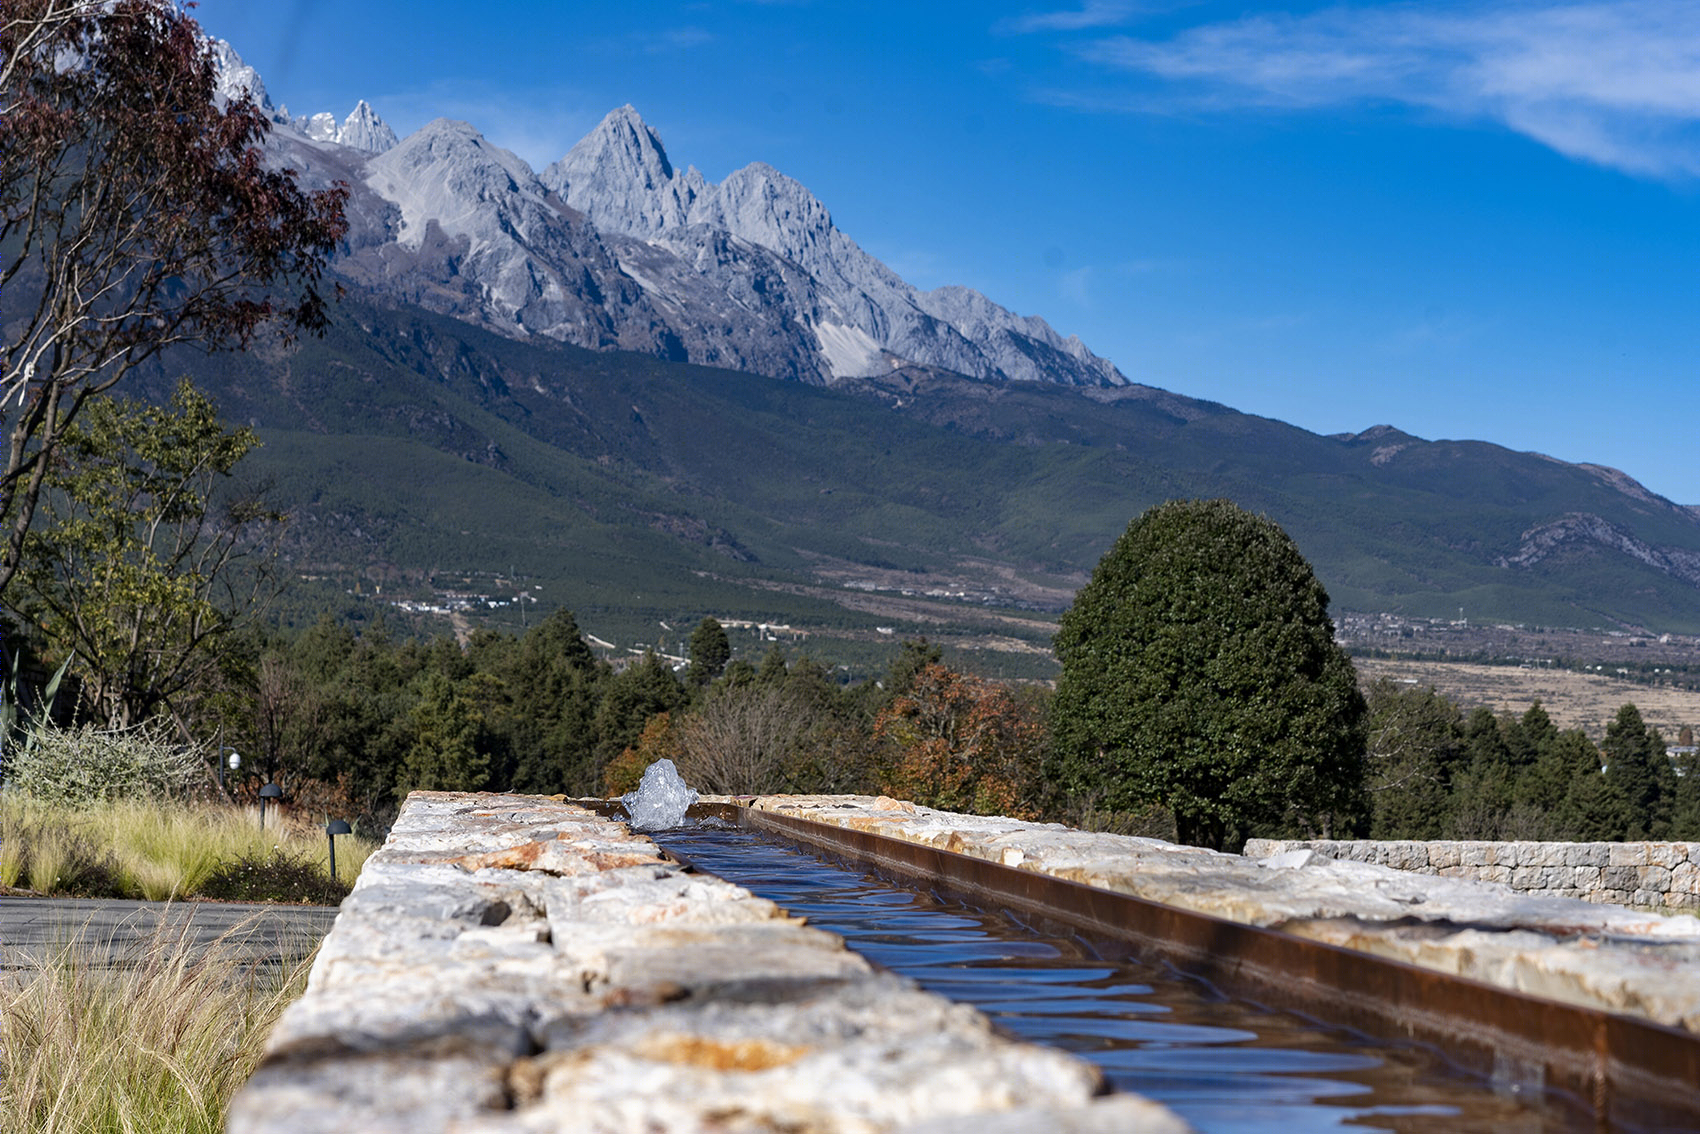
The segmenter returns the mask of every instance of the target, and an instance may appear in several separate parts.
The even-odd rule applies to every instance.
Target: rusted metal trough
[[[1269,928],[1245,924],[916,842],[751,806],[705,802],[692,810],[865,867],[902,883],[992,909],[1006,909],[1067,927],[1083,936],[1107,957],[1162,961],[1229,994],[1379,1037],[1423,1042],[1441,1049],[1452,1062],[1509,1087],[1558,1089],[1575,1097],[1603,1129],[1700,1130],[1700,1035],[1647,1020],[1537,996]]]

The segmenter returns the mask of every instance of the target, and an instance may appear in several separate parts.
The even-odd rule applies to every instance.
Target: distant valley
[[[291,569],[338,595],[360,587],[360,602],[416,600],[485,580],[480,618],[511,619],[561,604],[622,648],[658,643],[704,614],[800,627],[854,655],[915,632],[994,648],[1016,669],[1045,654],[1051,619],[1134,515],[1173,496],[1227,496],[1282,523],[1316,566],[1338,609],[1551,625],[1700,633],[1700,518],[1615,471],[1469,441],[1425,441],[1388,426],[1332,438],[1136,383],[1080,343],[963,287],[920,292],[856,246],[805,188],[759,162],[713,186],[692,168],[679,172],[637,112],[623,107],[540,175],[465,124],[439,121],[400,141],[364,106],[347,120],[278,118],[274,156],[316,182],[342,178],[353,186],[350,236],[332,266],[349,291],[326,338],[234,356],[175,355],[152,382],[186,369],[267,441],[254,463],[293,514]],[[258,84],[228,63],[227,80]]]

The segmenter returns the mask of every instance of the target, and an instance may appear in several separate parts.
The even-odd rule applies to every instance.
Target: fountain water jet
[[[698,793],[685,783],[671,760],[665,758],[651,764],[644,772],[637,790],[621,797],[629,816],[629,826],[634,830],[654,831],[684,825],[687,809],[698,800]]]

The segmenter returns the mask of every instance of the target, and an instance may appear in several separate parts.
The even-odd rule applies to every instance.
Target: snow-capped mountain
[[[360,100],[345,120],[339,124],[331,113],[323,112],[292,121],[292,125],[315,141],[330,142],[372,153],[382,153],[397,145],[398,139],[394,132],[373,110],[365,100]]]
[[[542,175],[465,123],[438,119],[401,141],[363,100],[340,125],[330,113],[297,118],[272,105],[260,77],[228,45],[217,41],[223,98],[246,90],[279,125],[270,143],[310,179],[349,182],[351,233],[333,268],[355,284],[517,337],[544,336],[590,348],[638,350],[673,359],[819,383],[922,365],[978,378],[1111,387],[1128,381],[1114,366],[1035,316],[1018,316],[967,287],[918,291],[838,229],[825,205],[798,182],[763,162],[752,163],[713,185],[694,167],[676,170],[657,134],[630,105],[618,108]]]
[[[214,38],[210,42],[219,71],[216,99],[223,105],[246,94],[278,126],[287,128],[316,141],[334,143],[373,153],[380,153],[394,146],[398,140],[394,132],[375,112],[365,100],[360,100],[346,119],[339,123],[332,113],[323,112],[307,116],[291,117],[287,108],[275,105],[257,71],[243,60],[228,42]]]
[[[603,229],[688,250],[696,241],[689,230],[703,228],[726,233],[796,263],[815,279],[829,307],[811,328],[835,378],[873,373],[892,358],[931,365],[979,378],[1058,381],[1074,385],[1116,385],[1127,381],[1110,363],[1091,354],[1077,339],[1064,340],[1040,318],[1016,316],[968,288],[949,288],[930,295],[918,291],[835,227],[827,207],[804,186],[764,162],[752,163],[713,186],[694,167],[676,173],[657,135],[630,105],[611,111],[595,129],[541,175],[543,182]]]

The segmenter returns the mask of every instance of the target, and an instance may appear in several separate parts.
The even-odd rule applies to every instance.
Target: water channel
[[[1505,1091],[1454,1068],[1433,1048],[1388,1043],[1226,997],[1166,967],[1112,959],[1078,937],[1052,936],[1007,914],[938,899],[712,818],[649,834],[682,861],[741,885],[840,937],[861,954],[951,999],[975,1005],[1012,1035],[1072,1051],[1098,1065],[1114,1087],[1159,1099],[1205,1134],[1309,1134],[1316,1131],[1379,1130],[1414,1134],[1541,1133],[1601,1130],[1578,1105],[1550,1093]]]

